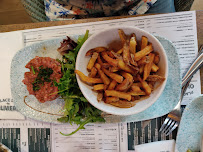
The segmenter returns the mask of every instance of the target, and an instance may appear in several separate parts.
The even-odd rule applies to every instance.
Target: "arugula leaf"
[[[62,67],[63,76],[60,80],[60,82],[54,82],[54,85],[57,86],[59,91],[57,93],[63,98],[65,103],[64,106],[63,113],[64,111],[64,116],[58,119],[58,121],[63,122],[67,122],[71,124],[74,123],[78,125],[80,126],[76,129],[76,130],[69,134],[65,134],[61,133],[63,135],[67,136],[71,135],[75,133],[79,130],[81,129],[85,129],[84,126],[85,124],[93,122],[103,122],[105,121],[103,117],[101,115],[101,111],[92,106],[83,95],[81,92],[77,83],[76,76],[74,72],[75,68],[75,64],[77,55],[80,49],[84,42],[88,39],[88,35],[89,31],[86,31],[84,37],[80,37],[78,38],[77,47],[72,50],[71,50],[66,54],[64,54],[63,59],[63,61],[58,61],[61,63]]]

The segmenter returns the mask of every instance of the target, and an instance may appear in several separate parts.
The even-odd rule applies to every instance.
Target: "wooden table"
[[[8,32],[12,31],[21,30],[37,28],[45,27],[56,26],[72,24],[84,23],[89,22],[102,21],[106,20],[117,19],[131,17],[138,17],[136,16],[119,16],[117,17],[111,17],[97,18],[85,19],[71,20],[63,21],[45,22],[34,23],[18,24],[4,25],[0,25],[0,32]],[[197,29],[197,35],[198,43],[199,47],[202,43],[203,45],[203,11],[196,11]],[[203,95],[203,66],[201,69],[201,75],[200,73],[201,79],[201,91]]]

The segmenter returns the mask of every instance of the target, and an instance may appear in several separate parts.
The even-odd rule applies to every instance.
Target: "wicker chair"
[[[30,16],[33,22],[41,22],[46,21],[46,16],[45,11],[44,0],[21,0],[22,3],[26,11]],[[177,12],[184,11],[189,11],[191,7],[193,2],[195,1],[193,0],[174,0],[175,2],[175,8]]]

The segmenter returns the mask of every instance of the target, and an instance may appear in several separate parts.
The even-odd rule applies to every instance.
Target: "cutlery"
[[[196,72],[202,67],[203,63],[203,46],[202,44],[199,50],[200,50],[197,57],[196,58],[193,62],[192,64],[184,76],[182,80],[182,86],[181,95],[177,105],[175,107],[168,115],[161,127],[159,131],[165,133],[166,137],[167,136],[178,126],[182,115],[181,110],[181,103],[186,90],[191,80],[191,79]]]

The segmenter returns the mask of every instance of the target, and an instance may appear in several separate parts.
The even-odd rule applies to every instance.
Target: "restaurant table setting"
[[[90,19],[83,23],[79,21],[73,24],[64,25],[66,21],[59,21],[57,26],[53,26],[53,23],[45,23],[47,27],[24,29],[19,28],[14,31],[0,33],[0,48],[1,52],[0,61],[0,67],[2,70],[0,82],[0,142],[13,151],[20,151],[24,152],[33,151],[47,152],[52,151],[89,151],[102,151],[106,152],[115,151],[134,151],[139,152],[143,151],[158,152],[175,152],[173,151],[181,152],[189,150],[194,151],[200,151],[203,132],[203,98],[201,95],[201,86],[200,71],[197,70],[202,66],[203,54],[201,54],[202,48],[200,48],[198,54],[198,41],[203,35],[198,35],[197,30],[197,19],[198,13],[203,14],[202,12],[189,11],[174,13],[122,18],[94,19]],[[59,57],[56,50],[60,47],[62,41],[68,36],[74,40],[84,35],[87,30],[89,30],[90,38],[96,33],[109,29],[118,28],[128,29],[130,27],[135,27],[148,32],[162,45],[167,57],[168,67],[168,73],[165,86],[163,91],[155,102],[139,112],[132,114],[115,115],[107,113],[102,113],[106,123],[99,122],[86,124],[83,129],[70,136],[65,136],[60,133],[71,133],[78,127],[76,124],[62,123],[57,120],[63,115],[64,99],[59,99],[42,103],[38,102],[34,96],[24,97],[29,94],[25,86],[22,82],[26,70],[25,65],[36,56],[48,56],[54,58]],[[173,109],[179,104],[180,115],[175,115],[178,120],[171,116]],[[32,24],[38,26],[36,22]],[[185,74],[186,79],[182,79]]]

